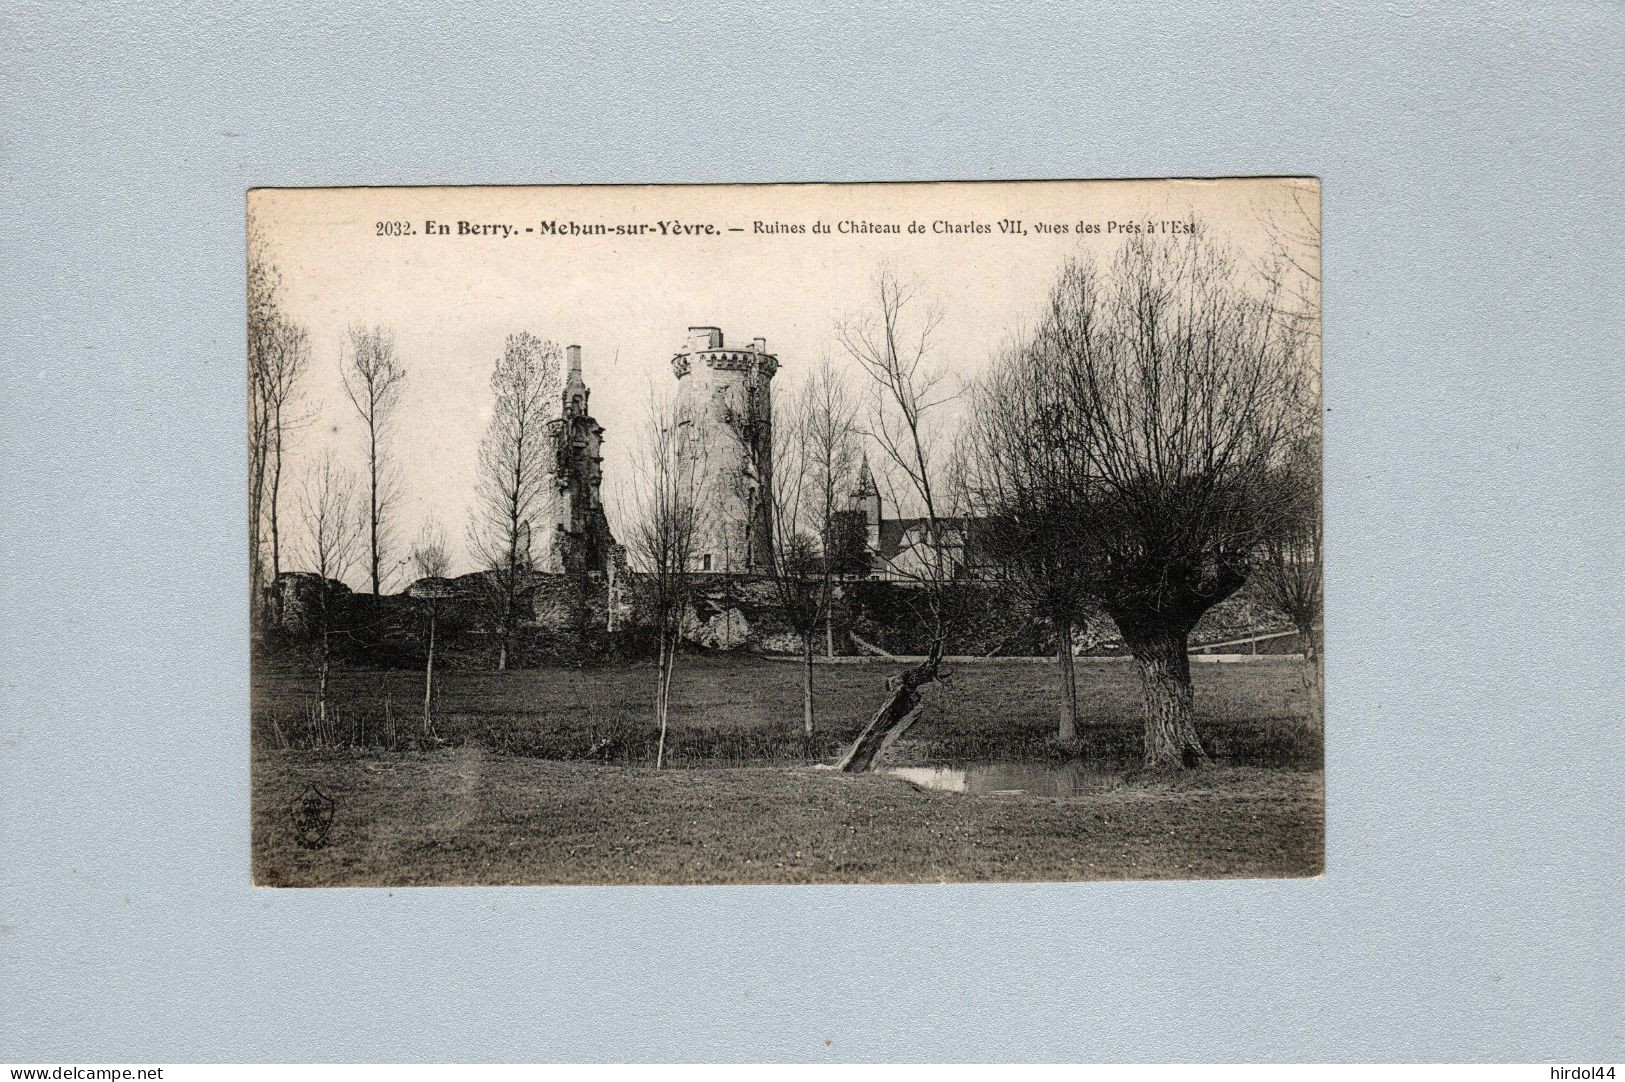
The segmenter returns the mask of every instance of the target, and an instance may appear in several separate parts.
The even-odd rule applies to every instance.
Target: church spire
[[[865,453],[861,462],[856,489],[850,497],[848,507],[850,511],[863,513],[867,530],[870,536],[869,541],[871,549],[878,543],[882,501]]]
[[[860,497],[870,495],[879,495],[871,472],[866,453],[862,456],[857,485],[853,495]]]

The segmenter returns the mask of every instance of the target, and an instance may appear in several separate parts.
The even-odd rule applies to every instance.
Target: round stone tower
[[[760,573],[770,565],[772,548],[772,415],[771,382],[778,368],[777,358],[767,352],[765,338],[755,338],[748,346],[727,348],[720,328],[702,326],[689,328],[686,340],[671,362],[679,384],[677,403],[680,423],[691,428],[690,445],[700,461],[704,479],[702,530],[695,548],[694,570],[745,574]]]

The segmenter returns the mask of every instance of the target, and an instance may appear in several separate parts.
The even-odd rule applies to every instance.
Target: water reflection
[[[982,795],[1020,795],[1061,798],[1107,792],[1121,784],[1121,773],[1081,763],[1062,763],[990,761],[942,765],[911,766],[887,768],[883,772],[927,789]]]

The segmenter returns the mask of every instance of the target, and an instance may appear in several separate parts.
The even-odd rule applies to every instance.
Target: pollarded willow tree
[[[1152,769],[1194,768],[1208,761],[1194,724],[1187,638],[1200,617],[1246,582],[1261,549],[1284,532],[1291,517],[1277,477],[1288,452],[1306,432],[1305,383],[1314,376],[1302,321],[1283,318],[1267,282],[1238,266],[1227,253],[1199,238],[1173,240],[1158,237],[1128,241],[1105,268],[1084,257],[1067,263],[1052,291],[1031,351],[1059,382],[1054,408],[1031,438],[1056,441],[1083,456],[1087,477],[1068,497],[1088,544],[1081,566],[1090,593],[1113,620],[1139,667],[1145,699],[1144,763]]]
[[[533,520],[544,508],[545,492],[553,476],[556,455],[548,426],[560,392],[560,349],[553,343],[524,332],[510,335],[492,373],[493,412],[479,450],[473,519],[469,532],[470,551],[485,574],[483,584],[489,611],[499,636],[497,669],[506,670],[514,651],[520,599],[533,568],[530,540]]]

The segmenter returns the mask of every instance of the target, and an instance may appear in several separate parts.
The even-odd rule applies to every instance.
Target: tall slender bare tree
[[[814,640],[821,628],[827,631],[838,563],[844,554],[830,540],[838,535],[841,499],[850,491],[857,460],[853,402],[849,390],[826,357],[795,396],[777,410],[772,437],[776,479],[769,508],[772,519],[766,573],[774,587],[781,612],[799,640],[803,658],[803,734],[808,741],[814,734]]]
[[[280,275],[261,242],[250,247],[248,269],[249,443],[251,582],[256,613],[263,601],[265,572],[264,559],[265,530],[269,530],[270,576],[273,586],[281,571],[280,499],[286,434],[300,423],[297,406],[302,377],[311,357],[307,331],[287,319],[280,307]]]
[[[838,763],[839,770],[865,772],[917,720],[924,688],[943,677],[941,665],[945,645],[963,604],[953,552],[964,550],[963,524],[952,521],[938,478],[940,433],[934,419],[939,408],[952,399],[947,372],[936,356],[935,334],[943,319],[939,308],[920,306],[917,285],[903,280],[892,266],[883,266],[872,283],[873,308],[839,322],[836,334],[847,352],[869,379],[871,393],[865,434],[879,447],[892,471],[923,513],[923,538],[914,558],[901,572],[916,591],[918,615],[928,643],[926,659],[889,680],[889,695]]]
[[[1086,573],[1089,561],[1086,521],[1077,514],[1089,477],[1087,447],[1065,439],[1054,421],[1066,407],[1056,370],[1032,349],[1020,343],[1008,346],[973,389],[971,407],[961,438],[958,475],[965,488],[965,502],[975,521],[977,546],[990,566],[1000,569],[1001,585],[1054,628],[1061,696],[1058,736],[1063,742],[1076,738],[1078,698],[1074,658],[1074,630],[1085,625],[1094,609]]]
[[[526,332],[510,335],[492,373],[493,412],[480,447],[470,547],[485,575],[484,587],[499,636],[498,670],[506,669],[513,655],[520,599],[533,568],[530,539],[534,519],[542,512],[544,495],[555,470],[555,451],[548,427],[561,392],[560,347]]]
[[[1322,531],[1320,446],[1316,433],[1303,434],[1289,445],[1277,475],[1282,521],[1264,540],[1256,556],[1253,580],[1262,599],[1290,620],[1303,644],[1303,682],[1314,718],[1321,718],[1323,694],[1322,665],[1319,642],[1322,613]]]
[[[633,587],[641,596],[641,608],[653,618],[657,637],[657,666],[654,710],[659,732],[656,767],[663,768],[672,681],[682,637],[683,624],[694,592],[694,558],[704,528],[706,509],[704,446],[696,437],[691,422],[681,416],[673,399],[650,397],[642,438],[634,453],[632,485],[633,506],[627,546],[634,563]]]
[[[1322,586],[1322,464],[1319,417],[1321,409],[1319,376],[1321,230],[1317,188],[1305,183],[1288,189],[1286,206],[1262,206],[1257,215],[1270,242],[1269,256],[1259,265],[1284,318],[1296,322],[1314,354],[1314,377],[1302,387],[1305,434],[1291,444],[1280,472],[1284,505],[1288,508],[1284,531],[1263,545],[1254,575],[1261,597],[1290,620],[1304,645],[1303,681],[1313,715],[1318,721],[1323,715],[1323,660],[1319,644]]]
[[[370,327],[350,327],[347,348],[341,368],[342,382],[346,395],[364,425],[368,490],[368,526],[371,588],[375,596],[380,595],[387,551],[391,538],[391,515],[396,488],[386,444],[390,424],[407,372],[398,360],[394,331],[382,326]]]
[[[316,577],[315,600],[316,661],[318,674],[318,721],[325,726],[330,714],[330,678],[333,637],[342,631],[337,625],[339,588],[360,557],[362,521],[358,514],[354,478],[327,454],[307,469],[298,494],[298,506],[304,535],[303,564]]]
[[[424,523],[411,551],[410,560],[417,577],[410,587],[410,593],[424,603],[427,618],[423,727],[425,736],[432,732],[434,689],[434,671],[436,647],[436,634],[440,603],[452,594],[445,577],[450,565],[445,532],[434,518],[430,517]]]

